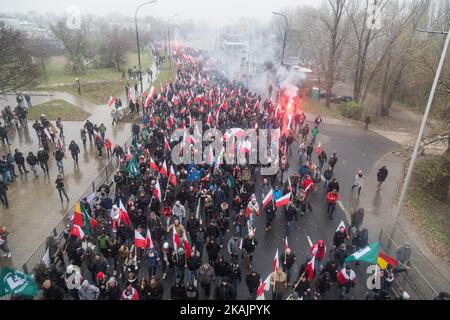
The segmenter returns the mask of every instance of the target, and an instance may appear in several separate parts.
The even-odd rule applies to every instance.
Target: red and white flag
[[[246,153],[250,152],[251,146],[251,145],[250,141],[246,140],[248,141],[244,141],[242,144],[240,152],[245,153]]]
[[[270,275],[264,280],[266,281],[261,281],[260,285],[257,290],[257,296],[256,300],[265,300],[265,299],[264,291],[269,291],[270,289]]]
[[[289,193],[282,197],[277,200],[275,204],[277,208],[285,206],[290,203],[291,194],[289,191]]]
[[[271,189],[264,198],[262,202],[263,206],[264,209],[272,200],[273,202],[273,189]]]
[[[169,150],[170,152],[171,150],[170,145],[169,144],[166,137],[165,139],[164,137],[164,148]]]
[[[289,248],[288,241],[288,239],[286,235],[285,242],[285,246],[284,247],[286,248],[284,248],[286,252]]]
[[[183,242],[184,247],[187,259],[188,258],[192,257],[191,256],[191,250],[189,242],[188,243],[187,239],[184,239]]]
[[[108,106],[111,108],[114,104],[115,106],[116,100],[116,98],[111,96],[109,99],[108,104]]]
[[[310,282],[312,281],[314,277],[314,275],[315,263],[316,257],[315,254],[307,264],[306,270],[308,273],[308,279]]]
[[[178,249],[180,246],[180,239],[178,234],[175,229],[175,227],[172,228],[173,232],[173,234],[172,241],[173,239],[174,250],[178,250]]]
[[[82,240],[85,234],[81,227],[77,225],[73,225],[70,235],[74,235],[75,236],[79,239]]]
[[[150,168],[153,170],[158,172],[159,170],[158,166],[157,165],[151,157],[150,158]]]
[[[131,227],[131,221],[127,212],[121,200],[119,200],[119,220],[123,221],[127,226]]]
[[[146,240],[136,229],[135,231],[135,239],[134,244],[136,248],[139,248],[146,249]]]
[[[275,255],[275,256],[273,260],[273,271],[277,271],[276,270],[279,266],[280,265],[279,262],[279,253],[278,248]]]
[[[213,118],[211,114],[211,112],[209,112],[208,115],[207,119],[207,123],[211,128],[213,123]]]
[[[162,165],[160,170],[159,172],[160,174],[165,176],[168,177],[168,174],[166,162],[164,159],[163,165]]]
[[[175,172],[173,166],[171,166],[170,170],[169,179],[170,183],[175,187],[177,185],[177,181]]]
[[[145,241],[145,249],[149,249],[147,248],[153,249],[154,247],[153,240],[152,242],[151,234],[149,229],[147,229],[147,231]]]
[[[159,182],[159,181],[157,178],[156,184],[153,190],[153,192],[154,196],[158,198],[161,203],[162,197],[161,188]]]
[[[148,107],[156,92],[156,88],[153,86],[152,86],[149,92],[149,93],[146,98],[145,103],[145,108],[149,108]]]

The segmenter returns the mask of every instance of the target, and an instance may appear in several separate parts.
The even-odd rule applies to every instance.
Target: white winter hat
[[[166,241],[163,245],[164,250],[165,249],[168,249],[169,247],[168,241],[167,243]]]

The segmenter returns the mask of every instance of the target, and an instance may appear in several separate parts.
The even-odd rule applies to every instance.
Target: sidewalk
[[[0,224],[6,226],[10,231],[9,244],[12,254],[12,264],[16,267],[20,267],[49,234],[71,206],[85,190],[108,162],[106,153],[102,159],[98,159],[98,153],[94,145],[89,143],[85,151],[80,138],[80,129],[86,122],[68,122],[63,119],[65,128],[65,141],[66,147],[72,139],[79,144],[81,151],[79,155],[79,168],[75,167],[69,151],[66,151],[67,158],[64,162],[64,176],[66,184],[66,192],[69,196],[70,202],[61,203],[54,182],[58,173],[52,154],[54,147],[50,145],[49,176],[45,176],[39,167],[39,177],[34,177],[32,173],[20,176],[16,166],[16,173],[19,177],[9,185],[8,196],[10,204],[10,209],[0,208]],[[95,124],[104,123],[107,129],[106,136],[115,144],[122,145],[129,137],[131,133],[131,124],[122,122],[113,127],[109,109],[106,104],[97,106],[66,93],[52,93],[52,95],[46,95],[32,96],[33,105],[56,99],[63,99],[86,110],[92,114],[88,119]],[[28,130],[18,131],[14,129],[9,131],[10,150],[13,154],[16,147],[26,156],[30,150],[35,154],[38,150],[38,143],[36,134],[32,126],[33,121],[28,121]],[[15,103],[15,96],[2,97],[0,99],[1,104],[9,103],[12,107]],[[9,151],[6,146],[2,146],[0,153],[4,154]],[[0,258],[0,266],[11,262]],[[144,79],[144,88],[149,86],[148,79]],[[124,93],[121,101],[127,101]]]

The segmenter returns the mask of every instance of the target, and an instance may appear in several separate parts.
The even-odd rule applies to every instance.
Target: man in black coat
[[[48,279],[44,281],[43,286],[43,294],[44,300],[63,300],[64,296],[64,290],[59,286],[52,282],[52,281]]]
[[[225,278],[223,278],[221,283],[216,286],[215,290],[214,299],[217,300],[235,300],[236,298],[236,294],[231,285],[230,284],[229,279]]]
[[[44,172],[45,173],[49,174],[49,170],[48,165],[49,155],[47,151],[42,148],[40,148],[40,149],[37,153],[37,157],[40,165],[42,169]]]
[[[29,173],[28,169],[27,171],[24,164],[25,163],[25,159],[22,152],[21,152],[17,149],[15,149],[14,158],[15,161],[18,167],[20,174],[23,175],[23,172],[28,173]]]
[[[382,166],[384,167],[380,168],[377,174],[377,179],[378,183],[377,187],[377,191],[379,191],[381,190],[381,186],[382,184],[386,179],[388,175],[388,171],[386,167],[387,166]]]
[[[246,277],[245,282],[246,280],[246,283],[250,296],[249,298],[253,300],[256,299],[257,290],[260,284],[260,278],[261,280],[260,274],[255,271],[251,271]]]

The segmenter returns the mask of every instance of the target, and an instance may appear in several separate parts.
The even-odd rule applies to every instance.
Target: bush
[[[365,117],[367,113],[367,108],[363,105],[360,103],[353,101],[344,103],[338,105],[338,109],[342,116],[352,119],[360,121],[364,120]]]

